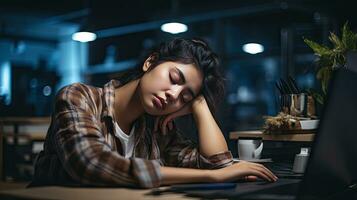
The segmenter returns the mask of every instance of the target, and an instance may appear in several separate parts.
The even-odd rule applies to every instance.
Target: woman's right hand
[[[227,182],[239,180],[256,180],[257,178],[261,178],[268,181],[273,182],[274,182],[278,179],[271,171],[261,164],[254,163],[245,161],[240,161],[240,162],[224,168],[213,170],[211,172],[211,177],[214,183],[215,182]]]

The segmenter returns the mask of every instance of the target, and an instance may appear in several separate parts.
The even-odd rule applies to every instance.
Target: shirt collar
[[[114,133],[114,126],[113,122],[114,110],[114,105],[115,89],[121,86],[122,84],[117,80],[112,80],[103,86],[103,98],[104,98],[103,102],[102,120],[106,121],[107,124],[110,132]],[[149,152],[147,151],[142,151],[144,150],[143,146],[145,146],[144,144],[142,145],[138,144],[141,142],[145,142],[145,138],[146,123],[146,119],[145,115],[142,115],[134,124],[134,126],[139,126],[135,128],[135,142],[134,147],[135,151],[133,156],[137,155],[141,155],[148,158],[149,156]],[[135,148],[137,146],[141,147],[139,148]]]
[[[110,81],[104,85],[103,90],[104,104],[102,115],[102,119],[108,117],[109,117],[112,119],[113,119],[114,113],[114,105],[115,93],[115,89],[121,86],[121,83],[117,80],[112,80]]]

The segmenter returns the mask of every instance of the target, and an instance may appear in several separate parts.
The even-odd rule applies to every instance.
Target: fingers
[[[155,132],[159,129],[159,125],[160,117],[157,117],[155,120],[154,128],[154,132]]]
[[[253,175],[248,175],[250,176],[245,176],[244,179],[246,181],[252,182],[257,181],[258,177]]]
[[[184,106],[179,110],[173,113],[169,114],[165,116],[158,116],[155,122],[155,126],[154,131],[157,131],[160,127],[162,134],[166,135],[167,127],[170,131],[171,130],[174,128],[174,124],[170,125],[169,122],[170,124],[173,120],[174,119],[180,116],[183,116],[192,113],[192,107],[191,109],[192,103],[189,103]]]
[[[162,134],[163,132],[163,126],[162,125],[163,117],[159,116],[161,117],[157,117],[155,120],[154,128],[154,132],[159,131],[157,130],[161,130]]]
[[[274,182],[277,180],[277,177],[269,170],[262,165],[253,165],[252,168],[256,170],[259,174],[263,178],[269,181]]]
[[[264,171],[258,168],[254,167],[253,168],[252,174],[261,178],[265,180],[273,182],[273,178],[272,180],[267,174],[263,172]]]
[[[161,119],[160,122],[161,133],[164,135],[166,135],[167,131],[167,127],[166,124],[163,123],[164,119]]]
[[[256,163],[248,162],[241,161],[241,162],[237,164],[240,164],[243,168],[243,166],[247,167],[250,172],[249,171],[247,175],[254,175],[264,179],[270,181],[274,182],[275,181],[278,179],[272,172],[263,165],[261,164]]]
[[[172,121],[176,116],[177,114],[174,113],[174,114],[169,115],[163,120],[162,125],[163,126],[165,127],[169,122],[173,122]]]
[[[278,177],[276,175],[263,165],[260,166],[264,169],[265,173],[266,171],[269,175],[269,177],[273,178],[274,181],[277,181],[278,179]]]
[[[169,130],[172,130],[174,128],[173,121],[170,121],[168,124]]]
[[[277,177],[267,168],[263,165],[261,164],[254,163],[257,167],[261,168],[265,174],[269,176],[272,180],[276,181],[278,178],[279,177]]]
[[[170,117],[157,117],[155,120],[154,128],[154,132],[159,131],[157,130],[161,130],[161,133],[165,136],[168,131],[173,129],[174,128],[174,124],[173,120],[168,121],[167,119],[170,119]]]

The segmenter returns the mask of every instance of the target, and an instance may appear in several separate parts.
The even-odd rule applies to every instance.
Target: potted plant
[[[321,85],[322,93],[319,93],[315,91],[310,89],[309,92],[315,99],[319,104],[323,104],[326,97],[327,92],[327,88],[333,71],[342,68],[346,67],[346,58],[348,53],[352,52],[357,50],[357,34],[351,31],[349,27],[347,21],[343,27],[341,31],[342,36],[340,38],[334,33],[330,33],[329,39],[332,44],[331,48],[327,46],[320,44],[305,38],[304,41],[314,52],[317,57],[316,64],[317,62],[317,69],[316,78],[320,81]]]

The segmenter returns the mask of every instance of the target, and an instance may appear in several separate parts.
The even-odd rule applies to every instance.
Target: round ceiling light
[[[161,24],[161,29],[163,32],[167,32],[172,34],[176,34],[184,32],[186,32],[188,29],[187,25],[180,23],[174,22],[170,22],[172,23],[166,23],[162,25]]]
[[[73,40],[81,42],[87,42],[94,41],[97,37],[95,33],[89,32],[77,32],[73,34],[72,37]]]
[[[255,54],[260,53],[264,51],[264,46],[260,44],[256,43],[248,43],[242,46],[244,47],[242,48],[244,52],[251,54]]]

